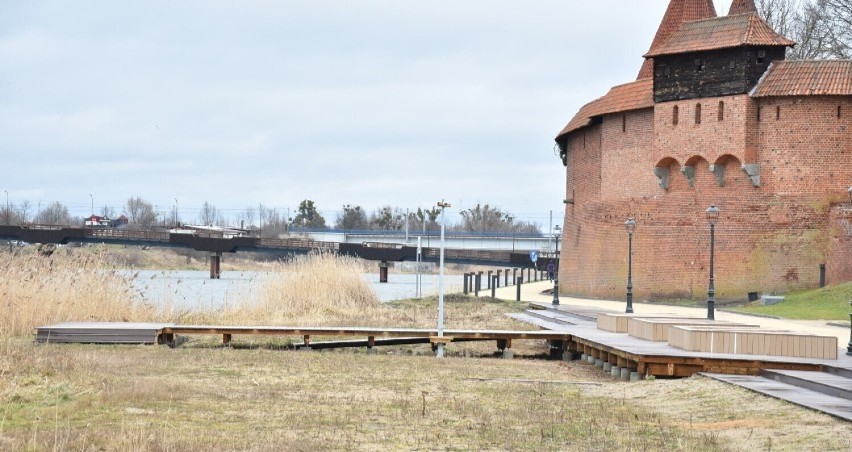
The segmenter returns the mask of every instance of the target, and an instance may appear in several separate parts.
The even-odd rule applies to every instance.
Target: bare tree
[[[245,209],[243,216],[246,221],[246,226],[253,225],[255,221],[256,213],[256,209],[252,206],[250,206]]]
[[[200,224],[210,226],[217,224],[219,219],[219,215],[217,210],[215,206],[205,201],[202,206],[201,210],[199,214],[199,220]]]
[[[852,58],[852,0],[824,0],[825,5],[831,25],[834,48],[834,56],[838,58]]]
[[[139,197],[132,197],[127,200],[125,207],[131,225],[141,227],[149,227],[155,225],[157,222],[157,213],[153,205]]]
[[[756,6],[760,14],[772,29],[784,36],[793,38],[795,23],[800,12],[801,8],[801,0],[757,0]]]
[[[70,225],[73,221],[66,206],[57,201],[50,204],[40,211],[36,219],[36,222],[41,224],[62,225]]]
[[[103,217],[113,219],[116,217],[116,213],[114,208],[111,206],[105,205],[101,207],[100,215]]]
[[[852,0],[758,0],[756,5],[761,15],[775,31],[797,42],[797,45],[788,52],[788,59],[849,58],[852,54]]]

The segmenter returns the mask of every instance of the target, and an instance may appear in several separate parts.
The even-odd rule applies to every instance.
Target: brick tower
[[[727,16],[717,17],[710,0],[671,0],[636,81],[613,87],[607,94],[582,106],[556,137],[566,174],[566,205],[559,279],[563,293],[585,296],[622,298],[627,270],[627,237],[623,222],[630,216],[637,220],[633,252],[634,292],[638,297],[657,299],[706,296],[709,261],[709,229],[704,212],[711,203],[723,210],[716,228],[716,295],[722,300],[745,299],[749,292],[779,292],[818,285],[822,269],[828,284],[852,280],[852,202],[847,191],[852,185],[852,61],[785,61],[785,51],[795,43],[773,31],[757,13],[753,0],[734,0]]]

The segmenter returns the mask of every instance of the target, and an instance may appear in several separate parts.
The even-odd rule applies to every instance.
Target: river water
[[[257,302],[259,291],[266,278],[274,278],[278,273],[268,272],[238,271],[228,271],[222,272],[220,279],[210,279],[208,271],[186,271],[140,270],[131,272],[134,287],[143,300],[149,303],[162,306],[167,305],[177,309],[200,309],[215,308],[241,301]],[[384,302],[415,297],[417,292],[416,274],[402,273],[390,273],[387,283],[379,283],[379,273],[366,273],[361,276],[371,287],[379,300]],[[423,274],[422,291],[424,296],[438,294],[438,275]],[[445,293],[462,292],[463,275],[445,275]]]

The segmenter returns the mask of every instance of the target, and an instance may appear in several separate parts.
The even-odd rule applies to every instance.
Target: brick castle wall
[[[720,299],[744,299],[747,292],[781,292],[818,285],[820,264],[826,263],[829,284],[852,279],[852,227],[850,223],[852,208],[845,190],[852,184],[852,102],[850,98],[809,97],[754,100],[745,95],[660,103],[655,108],[604,116],[602,122],[571,134],[567,143],[566,197],[575,200],[566,206],[559,282],[566,293],[585,296],[619,298],[624,296],[627,273],[627,236],[623,221],[634,215],[638,224],[634,239],[634,292],[637,298],[706,297],[709,274],[709,228],[703,211],[713,202],[723,211],[716,229],[716,293]],[[760,163],[760,186],[756,188],[742,168],[743,163]],[[669,169],[669,189],[663,190],[652,170],[661,166]],[[692,183],[681,170],[685,165],[695,170]],[[695,106],[701,104],[701,124],[695,124]],[[678,125],[673,125],[673,107],[678,106]],[[720,101],[724,102],[722,120],[718,113]]]

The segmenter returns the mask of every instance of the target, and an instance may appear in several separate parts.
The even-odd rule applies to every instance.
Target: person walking
[[[554,274],[555,266],[553,261],[550,261],[547,266],[548,276],[548,280],[552,281],[554,277]]]

